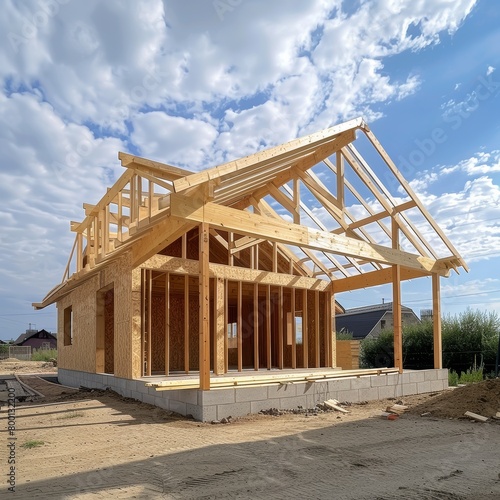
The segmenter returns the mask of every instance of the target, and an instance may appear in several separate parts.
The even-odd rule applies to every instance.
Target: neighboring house
[[[326,376],[335,376],[336,360],[335,315],[344,311],[334,302],[337,293],[391,283],[397,294],[402,280],[431,277],[434,305],[439,306],[439,278],[467,266],[407,184],[365,122],[360,118],[200,172],[195,172],[119,152],[124,172],[95,205],[84,204],[85,218],[71,224],[75,242],[61,283],[52,289],[40,303],[33,304],[37,310],[57,302],[58,318],[58,377],[64,385],[106,388],[201,419],[220,418],[266,407],[268,392],[275,398],[294,398],[285,404],[308,404],[293,386],[283,388],[279,383],[294,377],[306,381],[313,369],[326,371]],[[358,134],[364,137],[363,147],[371,145],[381,175],[379,179],[354,146]],[[380,179],[391,178],[391,191],[406,190],[404,203],[392,198]],[[262,393],[251,406],[251,395],[237,384],[261,384],[250,390]],[[447,250],[441,255],[423,238],[424,234]],[[206,406],[223,399],[227,404],[224,410]],[[397,370],[402,370],[402,354],[394,357]],[[405,236],[405,251],[398,249],[400,234]],[[422,220],[427,224],[424,232],[415,230]],[[379,201],[368,205],[366,196]],[[350,208],[354,203],[360,206],[353,213]],[[441,338],[435,335],[437,349]]]
[[[25,333],[20,335],[14,342],[13,345],[18,346],[29,346],[33,349],[31,350],[40,349],[46,350],[51,349],[57,349],[57,337],[53,334],[49,332],[44,329],[40,330],[28,329]]]
[[[377,338],[382,331],[387,330],[392,331],[394,326],[393,319],[393,306],[390,302],[386,303],[349,309],[342,314],[336,315],[336,331],[339,333],[352,333],[354,340],[361,340],[367,338]],[[420,319],[416,315],[413,310],[405,306],[401,306],[401,311],[402,325],[419,323]]]

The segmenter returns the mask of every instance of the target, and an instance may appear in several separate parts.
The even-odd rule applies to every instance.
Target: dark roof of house
[[[43,329],[39,331],[35,330],[28,330],[24,333],[19,336],[13,343],[13,345],[22,345],[24,342],[33,337],[39,338],[43,338],[57,340],[56,336],[50,332]]]
[[[345,331],[353,334],[353,338],[357,340],[365,338],[372,330],[378,322],[382,319],[386,312],[392,312],[392,302],[380,304],[349,309],[343,314],[336,315],[335,323],[337,332]],[[402,312],[414,312],[409,308],[402,305]]]

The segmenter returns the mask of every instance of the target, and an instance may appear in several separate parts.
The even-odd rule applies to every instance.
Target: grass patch
[[[39,350],[35,352],[32,353],[31,361],[45,361],[47,362],[53,359],[57,359],[57,349],[50,349],[46,350]]]
[[[74,418],[83,417],[84,416],[83,412],[72,411],[62,415],[56,418],[57,420],[66,419],[70,419]]]
[[[31,440],[26,442],[21,446],[24,448],[29,449],[37,447],[39,447],[45,444],[43,441],[37,440]]]

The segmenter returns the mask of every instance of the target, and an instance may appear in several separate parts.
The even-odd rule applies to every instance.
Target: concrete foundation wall
[[[299,407],[311,408],[327,399],[354,402],[373,400],[439,391],[448,388],[448,369],[407,371],[402,374],[379,375],[338,379],[330,381],[310,383],[306,382],[275,386],[218,389],[207,391],[195,389],[183,390],[157,391],[153,388],[145,386],[145,382],[141,380],[131,380],[104,374],[96,374],[59,368],[58,376],[60,383],[73,387],[82,386],[101,389],[109,388],[122,395],[184,415],[191,415],[198,421],[211,421],[230,416],[235,417],[258,412],[263,409],[275,408],[282,409],[291,409]]]

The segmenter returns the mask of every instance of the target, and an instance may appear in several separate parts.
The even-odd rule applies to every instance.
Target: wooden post
[[[337,332],[335,322],[335,295],[333,292],[333,282],[332,284],[332,290],[330,293],[330,346],[330,350],[331,362],[330,366],[333,368],[337,368]]]
[[[242,328],[242,282],[238,280],[237,285],[237,345],[238,371],[241,372],[242,370],[242,354],[243,344],[242,333],[243,335]]]
[[[266,356],[267,368],[269,371],[272,367],[271,342],[271,317],[270,298],[271,294],[270,293],[270,289],[271,289],[270,285],[266,285],[266,297],[265,301],[266,305],[265,307],[266,313]]]
[[[121,190],[118,194],[118,203],[117,224],[117,237],[118,241],[122,242],[123,230],[123,219],[122,221],[123,213],[123,205],[122,196],[122,192]]]
[[[76,271],[78,272],[82,270],[83,257],[83,236],[81,232],[79,232],[76,237],[77,241],[77,254],[76,261],[77,259]]]
[[[291,288],[291,316],[292,338],[292,368],[295,369],[296,367],[296,334],[295,311],[296,306],[295,303],[295,288]]]
[[[169,275],[168,271],[165,275],[165,333],[165,375],[168,376],[169,374],[169,352],[170,330],[170,282]]]
[[[141,318],[140,322],[141,334],[141,376],[146,375],[145,355],[146,351],[146,275],[147,271],[145,269],[141,269]]]
[[[253,310],[253,316],[254,316],[253,320],[254,340],[254,368],[256,371],[259,370],[259,324],[258,289],[258,284],[254,283],[253,295],[254,299]]]
[[[308,368],[308,328],[307,321],[308,323],[307,308],[307,289],[303,289],[302,306],[302,337],[303,359],[303,368]]]
[[[319,328],[320,320],[320,314],[319,307],[320,293],[317,289],[314,294],[315,298],[315,318],[314,322],[315,328],[315,367],[318,368],[320,367],[320,332]]]
[[[224,335],[224,372],[227,373],[228,371],[228,342],[227,327],[229,319],[228,310],[229,281],[225,279],[224,284],[224,326],[225,330]]]
[[[402,335],[402,322],[401,299],[401,269],[400,265],[392,265],[392,272],[393,298],[393,317],[394,339],[394,366],[399,369],[399,373],[403,373]],[[391,219],[392,239],[392,249],[399,249],[399,227],[394,218]]]
[[[200,321],[199,352],[200,390],[210,390],[210,286],[209,263],[209,223],[201,222],[199,229],[199,286],[200,314],[199,319]]]
[[[283,287],[279,286],[279,298],[278,309],[279,313],[278,340],[278,368],[283,370],[283,357],[284,343],[283,332],[284,334],[283,327],[283,317],[284,319],[283,310]]]
[[[184,371],[189,374],[189,347],[190,349],[189,323],[189,275],[185,275],[184,278]]]
[[[327,291],[325,293],[324,322],[324,326],[325,332],[324,338],[325,346],[325,367],[331,367],[331,353],[330,349],[331,331],[331,313],[330,315],[331,303],[330,299],[331,295],[331,292]]]
[[[214,320],[214,351],[213,356],[214,372],[217,376],[225,373],[225,345],[226,341],[225,310],[225,282],[223,278],[215,278],[214,309],[215,309]]]
[[[392,265],[393,283],[393,315],[394,337],[394,366],[399,369],[400,374],[403,372],[402,337],[402,324],[401,301],[401,292],[400,288],[401,274],[400,265]]]
[[[149,270],[146,275],[147,283],[147,356],[146,360],[147,372],[147,376],[151,376],[152,372],[152,312],[152,277],[153,271]]]
[[[441,319],[440,287],[440,276],[437,274],[432,274],[432,286],[433,308],[433,337],[434,359],[434,368],[439,369],[443,368],[442,353],[442,342]]]

